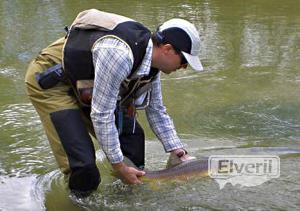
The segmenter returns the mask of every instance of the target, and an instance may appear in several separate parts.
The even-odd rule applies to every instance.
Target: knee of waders
[[[101,181],[101,179],[99,171],[96,165],[90,165],[88,166],[81,167],[79,168],[73,169],[69,178],[69,187],[72,193],[73,193],[77,196],[83,197],[87,196],[91,193],[96,190]]]

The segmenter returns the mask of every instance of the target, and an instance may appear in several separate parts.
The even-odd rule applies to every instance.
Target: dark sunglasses
[[[183,65],[186,65],[188,63],[186,59],[182,53],[178,48],[174,47],[173,47],[175,51],[180,57],[181,59],[181,63],[179,64]]]
[[[182,53],[180,52],[181,61],[181,65],[186,65],[188,62]]]

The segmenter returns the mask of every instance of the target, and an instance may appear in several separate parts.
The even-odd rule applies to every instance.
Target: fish
[[[165,169],[155,170],[150,170],[144,169],[145,175],[144,175],[138,178],[143,182],[152,182],[164,180],[187,180],[195,176],[206,177],[208,176],[208,158],[197,159],[195,158],[190,160],[184,161],[182,161],[178,158],[174,156],[170,156],[168,160],[167,165]],[[124,160],[127,165],[135,168],[138,169],[133,163],[133,162],[126,157],[124,157],[125,159]]]
[[[190,160],[184,161],[174,166],[160,170],[145,170],[145,175],[139,177],[140,180],[144,182],[154,180],[174,180],[176,179],[185,180],[195,176],[206,177],[208,176],[208,160],[206,159],[194,159]]]

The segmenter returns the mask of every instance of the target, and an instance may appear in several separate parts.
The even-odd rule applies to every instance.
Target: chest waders
[[[152,70],[150,75],[139,81],[134,81],[130,78],[143,59],[148,42],[150,38],[150,32],[140,24],[122,17],[107,13],[103,14],[100,11],[90,10],[79,14],[75,20],[70,30],[67,38],[61,38],[42,50],[38,57],[31,62],[28,68],[25,79],[27,93],[31,101],[39,115],[54,155],[61,170],[66,176],[71,191],[83,195],[89,194],[92,191],[97,189],[101,179],[95,160],[95,149],[90,135],[95,136],[92,124],[88,115],[90,108],[88,104],[83,105],[79,103],[77,88],[77,82],[85,80],[93,80],[94,76],[93,64],[91,58],[91,49],[94,43],[103,36],[112,35],[118,37],[127,43],[130,47],[133,53],[135,62],[130,75],[126,81],[122,84],[121,93],[119,102],[117,107],[121,109],[116,111],[116,126],[120,127],[120,119],[118,115],[122,114],[122,133],[119,134],[121,149],[124,155],[129,158],[138,166],[142,167],[144,164],[144,134],[143,130],[137,122],[131,116],[126,113],[130,108],[130,104],[145,87],[146,83],[139,83],[142,81],[150,83],[158,72],[157,70]],[[63,68],[67,75],[63,82],[59,79],[52,87],[52,83],[45,83],[48,76],[54,72],[60,76],[60,69],[59,64],[62,64]],[[103,20],[102,15],[105,15],[106,20],[105,24],[112,28],[95,27],[98,29],[84,28],[89,25],[88,20]],[[83,42],[83,46],[77,43],[69,40],[70,37],[76,39],[77,36],[90,42]],[[72,49],[72,47],[80,46],[79,51]],[[43,89],[41,84],[47,84]],[[80,54],[81,59],[75,58]],[[84,27],[80,29],[79,25]],[[90,14],[93,18],[89,18]],[[49,71],[51,67],[53,71]],[[55,75],[54,79],[58,79]]]

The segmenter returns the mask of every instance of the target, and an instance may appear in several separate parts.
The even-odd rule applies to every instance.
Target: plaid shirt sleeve
[[[91,117],[97,138],[104,152],[111,163],[118,163],[123,161],[123,155],[121,151],[118,132],[115,123],[115,117],[114,113],[121,83],[127,78],[133,65],[133,59],[132,52],[124,42],[114,38],[105,38],[96,44],[92,50],[94,67],[95,67],[95,75],[92,102]]]
[[[175,149],[182,148],[183,148],[183,145],[178,137],[172,120],[168,114],[167,114],[165,106],[163,104],[162,96],[161,92],[160,73],[152,83],[152,87],[150,105],[146,108],[146,112],[147,118],[152,130],[156,135],[163,145],[166,152],[169,152]]]

